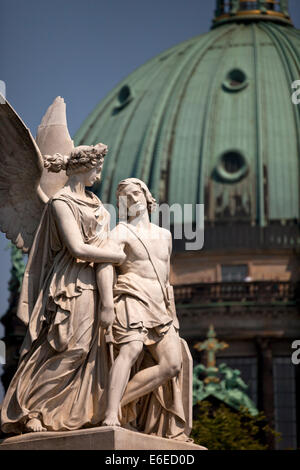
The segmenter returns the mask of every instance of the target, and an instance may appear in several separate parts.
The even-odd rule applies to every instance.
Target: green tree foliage
[[[217,407],[206,400],[197,403],[197,418],[193,423],[193,427],[191,435],[195,443],[206,447],[210,450],[268,450],[268,437],[272,436],[279,439],[279,434],[277,433],[266,424],[266,418],[262,412],[254,417],[249,413],[247,409],[243,409],[239,412],[230,409],[227,405],[221,404]]]
[[[14,294],[20,292],[24,273],[25,271],[25,256],[23,255],[22,250],[18,249],[14,244],[10,243],[7,248],[11,248],[11,264],[12,262],[11,271],[11,277],[9,283],[9,290]]]

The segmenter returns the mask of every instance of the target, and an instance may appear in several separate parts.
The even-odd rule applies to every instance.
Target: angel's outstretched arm
[[[78,225],[69,207],[64,201],[58,200],[54,200],[52,204],[53,206],[53,211],[62,240],[65,245],[68,249],[72,256],[81,260],[99,263],[108,263],[119,264],[125,259],[124,251],[123,253],[122,248],[112,241],[99,248],[95,246],[86,244],[82,238]]]

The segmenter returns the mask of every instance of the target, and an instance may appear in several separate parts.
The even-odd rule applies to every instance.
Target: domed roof
[[[186,41],[160,54],[136,70],[118,85],[92,112],[75,136],[75,145],[105,142],[110,150],[104,165],[102,181],[96,191],[103,202],[115,203],[115,193],[118,182],[125,177],[136,177],[145,181],[159,202],[186,204],[205,203],[205,218],[207,222],[241,221],[251,225],[265,226],[277,221],[295,220],[299,218],[299,156],[300,145],[299,106],[294,105],[291,98],[293,91],[291,84],[300,77],[300,32],[290,25],[266,21],[242,21],[238,18],[215,27],[208,33]]]

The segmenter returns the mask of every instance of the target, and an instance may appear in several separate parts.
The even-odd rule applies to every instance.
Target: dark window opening
[[[223,3],[223,9],[224,13],[230,13],[231,7],[231,1],[229,0],[224,0]]]
[[[251,10],[255,10],[259,9],[259,3],[256,1],[241,1],[240,4],[240,10],[244,11]]]
[[[240,154],[232,152],[227,152],[229,153],[224,154],[222,158],[224,169],[229,173],[235,173],[241,169],[243,167],[244,163],[242,156]]]
[[[129,104],[133,99],[133,94],[131,89],[129,85],[124,85],[120,90],[117,97],[117,103],[113,110],[113,115],[117,114]]]
[[[245,72],[242,70],[237,68],[229,71],[223,83],[223,87],[228,91],[231,91],[236,92],[243,89],[247,87],[249,82]]]
[[[248,266],[246,265],[222,265],[221,268],[221,274],[222,282],[241,282],[245,280],[248,276]]]

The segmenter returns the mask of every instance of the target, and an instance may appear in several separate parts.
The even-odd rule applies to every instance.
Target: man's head
[[[130,216],[136,217],[142,215],[147,209],[149,214],[154,210],[156,206],[156,202],[145,183],[137,178],[129,178],[124,180],[123,180],[118,184],[117,193],[117,204],[119,208],[119,214],[121,219],[126,219]]]

